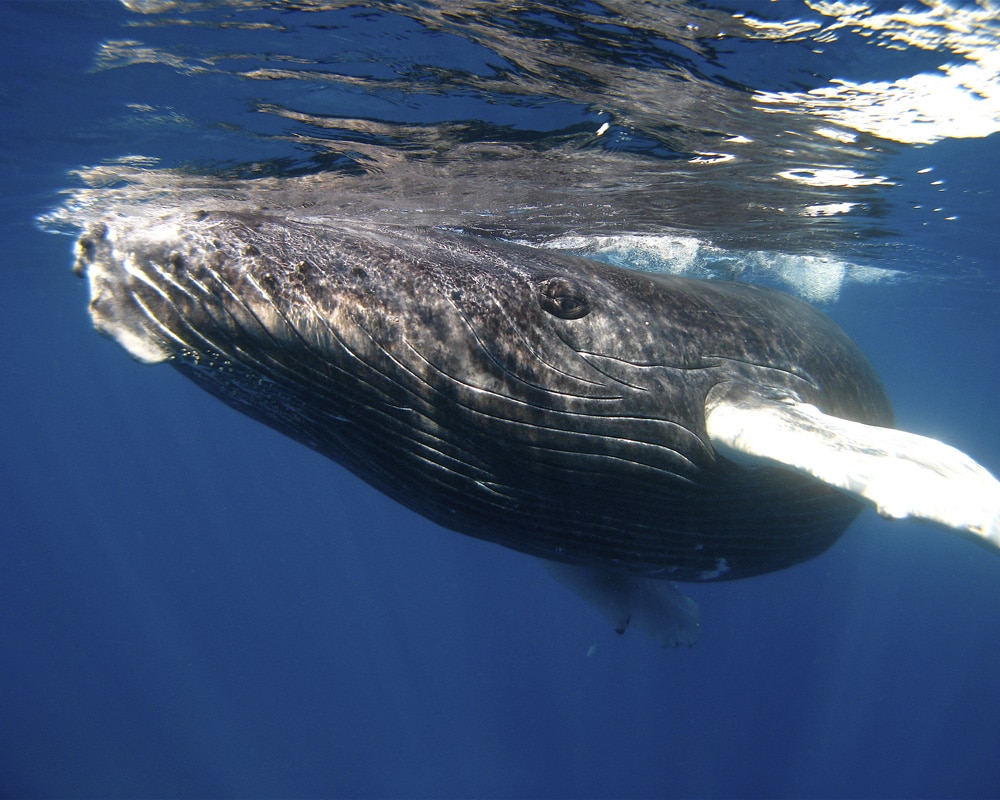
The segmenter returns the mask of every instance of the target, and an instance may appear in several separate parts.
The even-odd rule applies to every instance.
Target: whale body
[[[829,548],[869,500],[888,516],[922,515],[896,499],[899,481],[873,478],[869,465],[890,461],[895,444],[867,445],[869,436],[912,436],[889,430],[893,413],[878,378],[863,354],[827,316],[792,296],[759,286],[641,273],[548,250],[455,232],[324,218],[281,218],[258,214],[179,212],[132,225],[127,218],[96,222],[78,239],[76,271],[89,278],[93,324],[144,363],[167,362],[224,402],[335,460],[387,495],[442,526],[556,562],[558,577],[606,606],[620,631],[638,616],[686,618],[659,637],[667,644],[695,639],[697,622],[694,605],[670,588],[648,590],[647,579],[696,582],[742,578],[792,566]],[[980,534],[996,520],[993,505],[972,522],[953,525]]]

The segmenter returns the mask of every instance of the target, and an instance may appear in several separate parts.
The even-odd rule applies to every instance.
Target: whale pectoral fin
[[[713,388],[706,401],[706,429],[715,451],[737,463],[779,465],[811,475],[831,486],[871,502],[881,516],[896,519],[910,517],[942,524],[980,543],[1000,548],[1000,482],[987,470],[960,451],[933,439],[893,429],[863,424],[824,414],[816,406],[784,398],[769,397],[764,391],[742,383],[726,383]]]
[[[691,599],[682,594],[672,582],[643,577],[607,568],[543,561],[547,571],[559,582],[599,608],[612,623],[619,635],[632,626],[638,627],[665,647],[674,647],[684,644],[691,646],[698,640],[700,629],[700,616],[697,604]]]

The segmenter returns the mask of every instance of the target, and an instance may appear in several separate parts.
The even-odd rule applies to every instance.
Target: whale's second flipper
[[[673,582],[644,577],[608,568],[544,561],[545,568],[558,581],[601,610],[621,635],[628,627],[637,627],[666,647],[695,644],[700,634],[700,614],[695,601],[683,595]]]
[[[963,453],[937,440],[901,431],[858,423],[822,413],[818,408],[790,397],[770,394],[764,389],[739,382],[726,382],[713,388],[705,401],[706,430],[715,450],[726,458],[745,465],[755,464],[785,467],[811,475],[833,487],[871,502],[881,516],[896,519],[909,517],[939,523],[978,542],[1000,548],[1000,483],[991,473]]]

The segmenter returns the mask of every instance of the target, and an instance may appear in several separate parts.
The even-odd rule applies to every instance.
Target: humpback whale
[[[619,631],[638,624],[665,644],[692,643],[698,635],[698,609],[672,583],[731,580],[785,568],[822,553],[840,536],[867,502],[892,519],[910,516],[938,523],[993,547],[1000,543],[1000,484],[972,459],[940,442],[892,429],[893,413],[875,372],[858,348],[826,315],[790,295],[758,286],[641,273],[552,251],[450,230],[410,228],[358,220],[179,211],[154,219],[120,216],[92,223],[77,240],[75,271],[89,280],[92,323],[143,363],[166,362],[224,402],[335,460],[387,495],[440,525],[545,559],[557,578],[602,606]]]

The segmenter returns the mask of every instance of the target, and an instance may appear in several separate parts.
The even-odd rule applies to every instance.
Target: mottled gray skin
[[[149,241],[123,227],[95,227],[80,238],[78,270],[111,273],[93,299],[93,313],[113,321],[98,326],[120,340],[122,329],[147,338],[176,368],[225,402],[330,457],[399,502],[446,527],[549,559],[611,567],[679,581],[740,578],[790,566],[824,551],[843,531],[861,508],[858,502],[798,474],[772,468],[744,469],[716,455],[705,433],[704,406],[712,387],[751,384],[814,404],[827,413],[875,425],[891,425],[890,405],[863,355],[827,317],[795,298],[765,288],[639,273],[551,252],[437,230],[410,230],[328,220],[287,221],[263,216],[188,215],[179,238]],[[132,273],[108,263],[124,252],[131,254]]]

